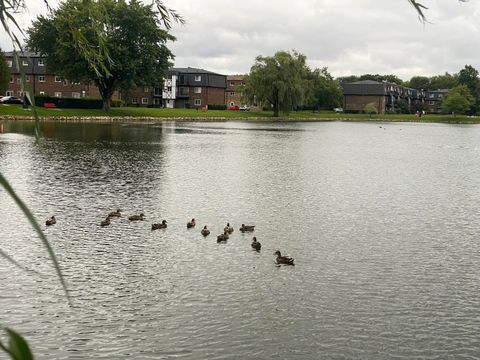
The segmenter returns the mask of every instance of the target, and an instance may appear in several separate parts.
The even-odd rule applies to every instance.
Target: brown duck
[[[227,223],[227,224],[224,229],[224,232],[227,232],[228,234],[232,234],[234,231],[233,227],[229,224],[231,223]]]
[[[105,220],[101,221],[100,226],[102,226],[102,227],[110,225],[110,216],[107,216]]]
[[[277,256],[276,260],[277,264],[291,265],[295,265],[294,263],[294,259],[290,257],[286,256],[282,256],[280,251],[278,249],[274,254],[274,255],[278,255]]]
[[[253,237],[252,241],[251,246],[254,250],[259,251],[261,250],[261,243],[257,241],[257,238],[255,237]]]
[[[162,223],[156,223],[152,224],[152,225],[151,229],[154,230],[159,229],[163,229],[167,228],[167,222],[166,220],[162,220]]]
[[[187,228],[191,228],[195,227],[196,223],[194,218],[192,218],[192,220],[188,222],[187,223]]]
[[[256,226],[252,225],[248,225],[242,224],[240,228],[240,230],[242,233],[245,232],[252,232],[254,231],[254,227]]]
[[[52,216],[50,219],[46,220],[46,226],[50,226],[56,224],[56,221],[55,216]]]
[[[217,236],[217,242],[226,242],[228,240],[229,236],[227,232],[224,232],[224,234],[221,234]]]
[[[132,215],[128,217],[128,220],[133,221],[139,221],[139,220],[143,221],[144,219],[144,215],[145,214],[141,213],[138,215]]]
[[[121,212],[120,214],[121,210],[119,209],[115,210],[117,211],[110,212],[108,216],[109,218],[116,217],[121,217]]]
[[[210,234],[210,230],[208,229],[207,228],[206,224],[202,230],[201,229],[201,234],[205,237],[209,235]]]

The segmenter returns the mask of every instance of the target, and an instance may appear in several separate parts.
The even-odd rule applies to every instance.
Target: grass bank
[[[211,110],[205,111],[193,109],[175,109],[127,107],[113,108],[107,113],[98,109],[53,109],[37,108],[40,117],[45,118],[63,120],[132,120],[138,118],[156,120],[180,120],[217,121],[234,120],[259,121],[327,121],[343,120],[348,121],[381,121],[459,123],[469,124],[474,123],[480,123],[480,117],[440,115],[425,115],[420,118],[410,114],[367,115],[363,114],[339,114],[332,111],[322,111],[318,112],[306,111],[292,112],[287,116],[282,116],[278,119],[272,117],[272,112],[255,112],[243,111]],[[31,111],[23,109],[21,105],[14,105],[0,104],[0,119],[27,119],[33,117]]]

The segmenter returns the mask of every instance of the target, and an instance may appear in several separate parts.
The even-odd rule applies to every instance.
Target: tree
[[[370,119],[372,114],[377,114],[378,112],[378,110],[376,104],[373,102],[366,104],[363,110],[365,114],[366,112],[368,115],[369,113]]]
[[[46,57],[47,68],[60,76],[76,82],[94,82],[101,94],[104,110],[108,111],[113,93],[118,89],[145,86],[152,86],[161,82],[165,70],[171,65],[169,61],[174,57],[166,46],[166,41],[175,39],[167,31],[161,28],[162,14],[151,5],[144,5],[138,0],[68,0],[46,17],[40,15],[28,31],[28,47]]]
[[[449,92],[442,102],[441,106],[443,111],[449,113],[454,113],[454,115],[458,113],[463,114],[467,112],[475,101],[475,98],[471,94],[467,86],[465,85],[459,85],[449,91]]]
[[[440,75],[434,76],[430,78],[430,86],[429,90],[444,89],[451,89],[457,86],[458,84],[458,76],[454,74],[455,75],[452,75],[447,72],[443,75]]]
[[[0,48],[0,93],[1,95],[5,94],[6,90],[8,89],[8,85],[10,77],[10,70],[7,63],[6,59],[2,50]]]
[[[423,76],[415,76],[410,79],[410,80],[406,85],[411,88],[419,90],[429,90],[431,82],[429,77]]]
[[[333,79],[325,66],[324,68],[311,71],[309,75],[309,89],[306,103],[313,108],[320,109],[331,109],[341,105],[343,96],[343,91],[338,82]]]
[[[359,80],[370,80],[380,82],[385,82],[394,83],[398,85],[403,85],[403,81],[397,76],[392,74],[383,75],[377,74],[364,74],[359,77]]]
[[[458,74],[458,83],[461,85],[466,85],[474,99],[474,101],[471,106],[469,111],[472,115],[477,112],[479,108],[480,98],[480,85],[479,72],[475,68],[470,65],[466,65]]]
[[[309,70],[306,64],[306,56],[296,52],[279,51],[272,57],[257,56],[255,64],[251,67],[250,72],[246,79],[246,84],[243,90],[244,96],[252,103],[260,103],[269,102],[273,107],[273,116],[278,118],[280,109],[287,113],[298,106],[302,105],[306,96],[307,82]]]

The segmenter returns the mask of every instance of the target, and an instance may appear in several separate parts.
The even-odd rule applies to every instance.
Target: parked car
[[[228,110],[239,110],[240,109],[238,105],[234,105],[236,106],[232,106],[228,107]]]
[[[6,96],[0,99],[0,103],[7,104],[23,104],[23,100],[20,99],[12,96]]]
[[[246,105],[247,104],[242,104],[239,108],[239,110],[244,111],[248,111],[250,110],[250,106]]]
[[[342,113],[344,112],[343,108],[337,107],[338,108],[334,108],[333,111],[337,113]]]

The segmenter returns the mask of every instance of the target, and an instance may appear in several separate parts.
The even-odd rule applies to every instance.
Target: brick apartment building
[[[239,87],[245,84],[244,75],[227,75],[227,86],[225,94],[225,103],[227,107],[232,107],[236,106],[240,107],[242,103],[241,98],[241,92]]]
[[[31,88],[34,94],[54,96],[57,97],[70,97],[74,98],[87,97],[100,98],[100,94],[95,85],[76,83],[53,74],[47,70],[44,59],[37,54],[30,52],[25,52],[20,55],[19,64],[23,69],[27,86]],[[4,95],[23,98],[23,94],[20,68],[17,67],[13,52],[5,52],[7,63],[11,70],[10,79],[8,89]]]

